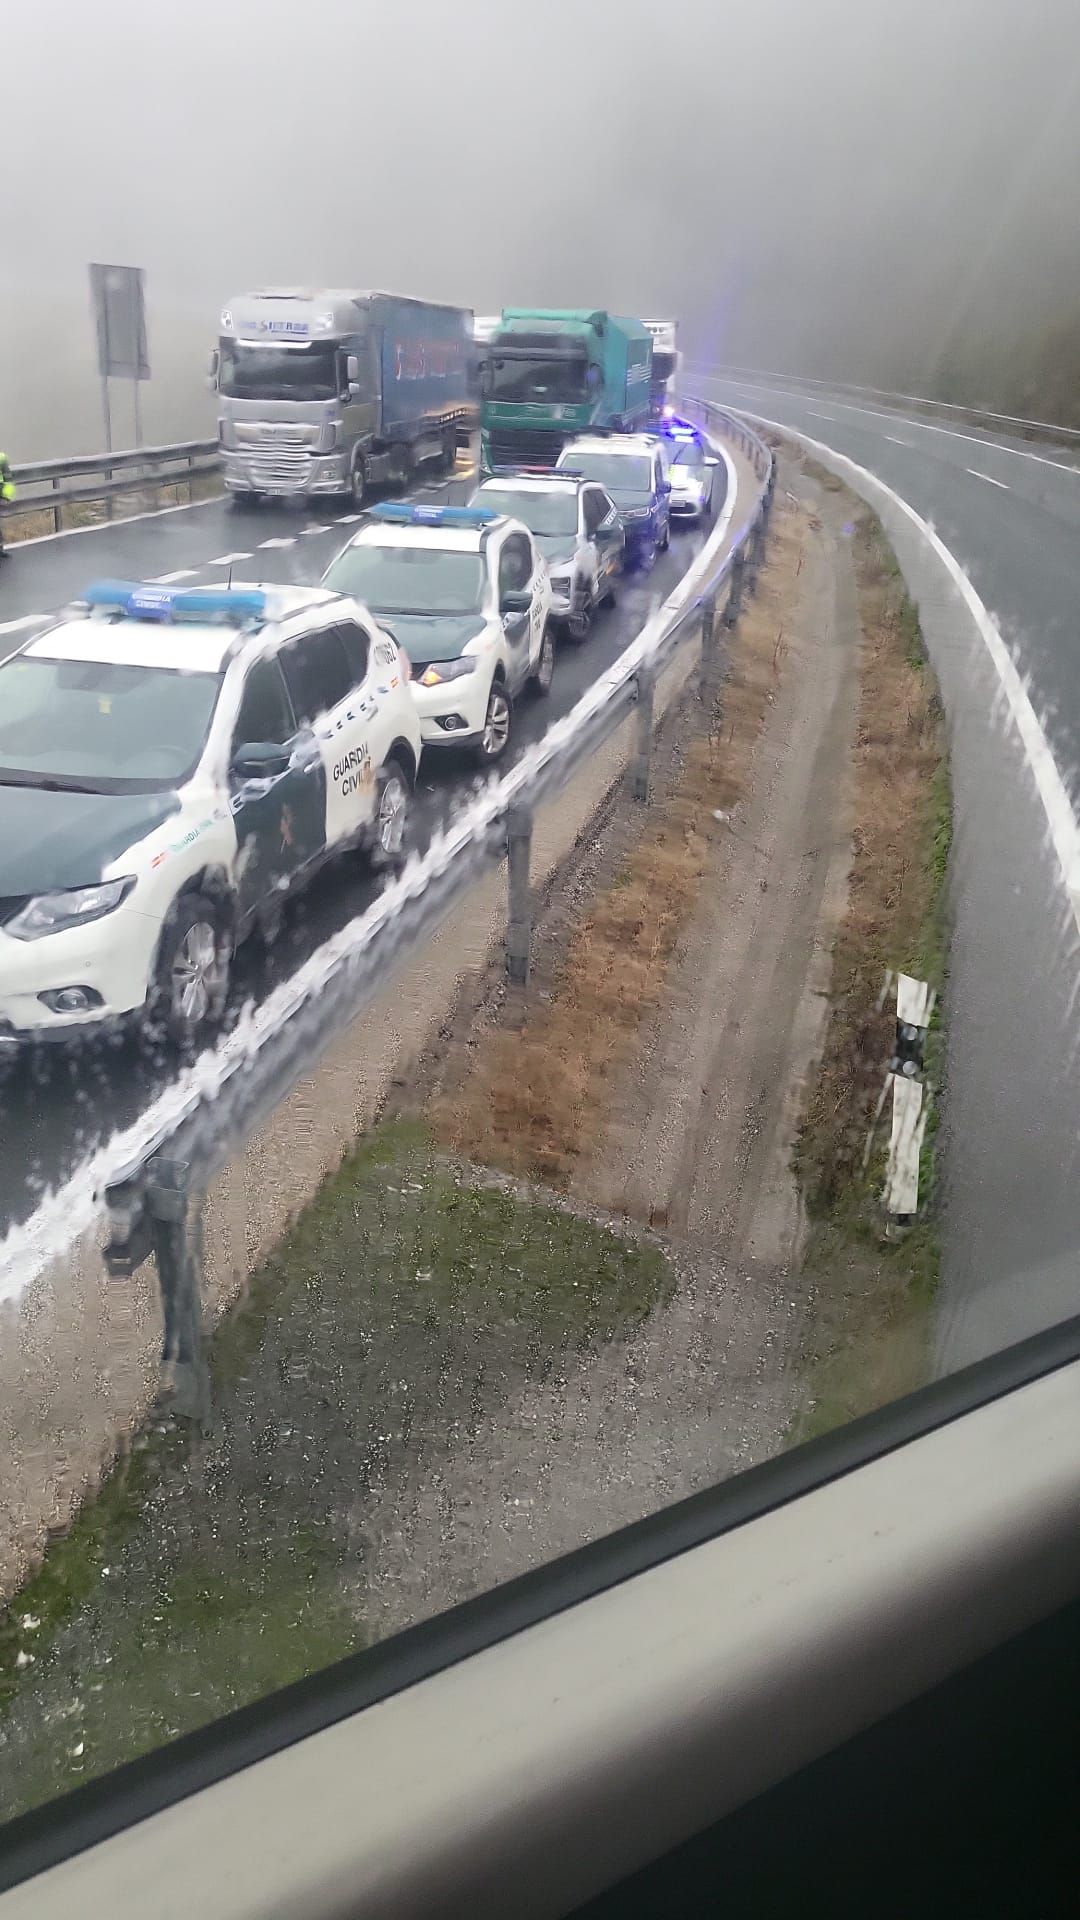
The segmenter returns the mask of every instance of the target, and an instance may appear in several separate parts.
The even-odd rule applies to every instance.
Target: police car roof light
[[[209,622],[224,621],[229,624],[242,625],[264,621],[267,616],[267,595],[260,590],[246,589],[197,588],[180,591],[153,584],[107,579],[92,583],[84,595],[84,603],[92,608],[101,608],[133,619],[167,621],[184,618]]]
[[[369,518],[392,524],[480,529],[501,517],[494,509],[478,506],[467,507],[430,505],[425,503],[385,502],[369,509]]]

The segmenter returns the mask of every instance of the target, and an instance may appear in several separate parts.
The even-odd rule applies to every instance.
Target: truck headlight
[[[30,940],[92,922],[114,911],[137,883],[134,875],[80,888],[52,892],[32,897],[6,925],[5,932],[20,940]]]
[[[469,675],[475,671],[477,662],[474,656],[462,656],[448,661],[429,663],[419,676],[419,685],[427,687],[431,687]]]

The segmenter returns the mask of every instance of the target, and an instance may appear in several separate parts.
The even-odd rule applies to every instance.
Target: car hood
[[[673,491],[699,491],[703,488],[705,476],[702,472],[687,468],[681,468],[676,466],[670,470],[669,477]]]
[[[573,537],[566,535],[534,535],[534,541],[549,566],[568,564],[575,559],[576,547]]]
[[[16,785],[0,785],[0,897],[25,896],[97,883],[109,865],[181,809],[176,792],[124,795],[100,795]]]
[[[421,666],[437,661],[452,659],[461,655],[467,643],[484,632],[486,624],[485,616],[476,614],[420,615],[395,613],[386,615],[376,613],[377,623],[403,647],[411,663]]]

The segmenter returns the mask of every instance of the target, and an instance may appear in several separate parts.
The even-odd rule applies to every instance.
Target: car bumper
[[[673,493],[670,498],[669,506],[671,515],[675,517],[698,518],[705,511],[706,501],[704,497],[693,495],[685,495],[679,496]]]
[[[160,923],[132,909],[123,907],[91,924],[29,941],[17,940],[0,929],[0,1052],[32,1040],[66,1038],[120,1024],[143,1007],[160,937]],[[95,997],[95,1004],[80,1012],[54,1012],[40,996],[73,987],[87,988]]]
[[[253,450],[249,453],[226,452],[223,457],[225,489],[232,492],[266,493],[278,495],[339,494],[348,487],[348,476],[343,455],[313,455],[281,461],[268,454]]]
[[[424,748],[468,744],[482,734],[486,720],[491,674],[475,674],[430,688],[422,686],[416,676],[410,684],[420,724],[421,738]],[[425,669],[415,666],[413,674],[418,676]]]

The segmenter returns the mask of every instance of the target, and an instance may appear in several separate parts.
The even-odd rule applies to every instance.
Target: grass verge
[[[0,1624],[0,1809],[9,1816],[311,1671],[366,1643],[365,1604],[377,1564],[372,1534],[382,1489],[392,1480],[439,1472],[447,1448],[463,1445],[486,1408],[557,1367],[567,1350],[588,1348],[632,1327],[673,1290],[673,1274],[654,1244],[488,1185],[439,1159],[423,1126],[400,1124],[377,1132],[343,1163],[255,1279],[244,1306],[223,1322],[212,1344],[213,1425],[203,1433],[160,1422],[146,1432],[16,1598]]]
[[[675,944],[692,915],[712,844],[726,829],[724,819],[745,791],[755,746],[784,658],[783,613],[802,559],[804,528],[794,509],[778,495],[773,511],[767,561],[731,639],[730,664],[708,726],[690,740],[669,793],[657,795],[623,867],[574,929],[570,947],[546,998],[532,997],[521,1027],[498,1029],[487,1038],[481,1059],[470,1066],[463,1086],[440,1098],[433,1114],[439,1135],[457,1152],[560,1186],[567,1186],[600,1137],[613,1077],[637,1049],[640,1026],[662,997]]]
[[[930,1308],[938,1281],[939,1249],[933,1176],[938,1100],[932,1102],[923,1150],[918,1221],[901,1241],[885,1241],[881,1198],[889,1104],[866,1153],[894,1035],[895,1000],[881,995],[887,968],[928,980],[939,993],[927,1057],[927,1082],[936,1090],[944,1057],[942,1000],[948,952],[946,881],[951,833],[951,799],[944,715],[915,610],[884,532],[870,511],[852,498],[852,542],[861,626],[859,707],[854,767],[854,840],[847,909],[834,949],[831,1006],[820,1073],[810,1088],[796,1156],[810,1221],[806,1268],[815,1304],[806,1360],[809,1405],[792,1437],[797,1440],[833,1428],[916,1387],[926,1379]],[[828,474],[830,492],[842,485]]]

